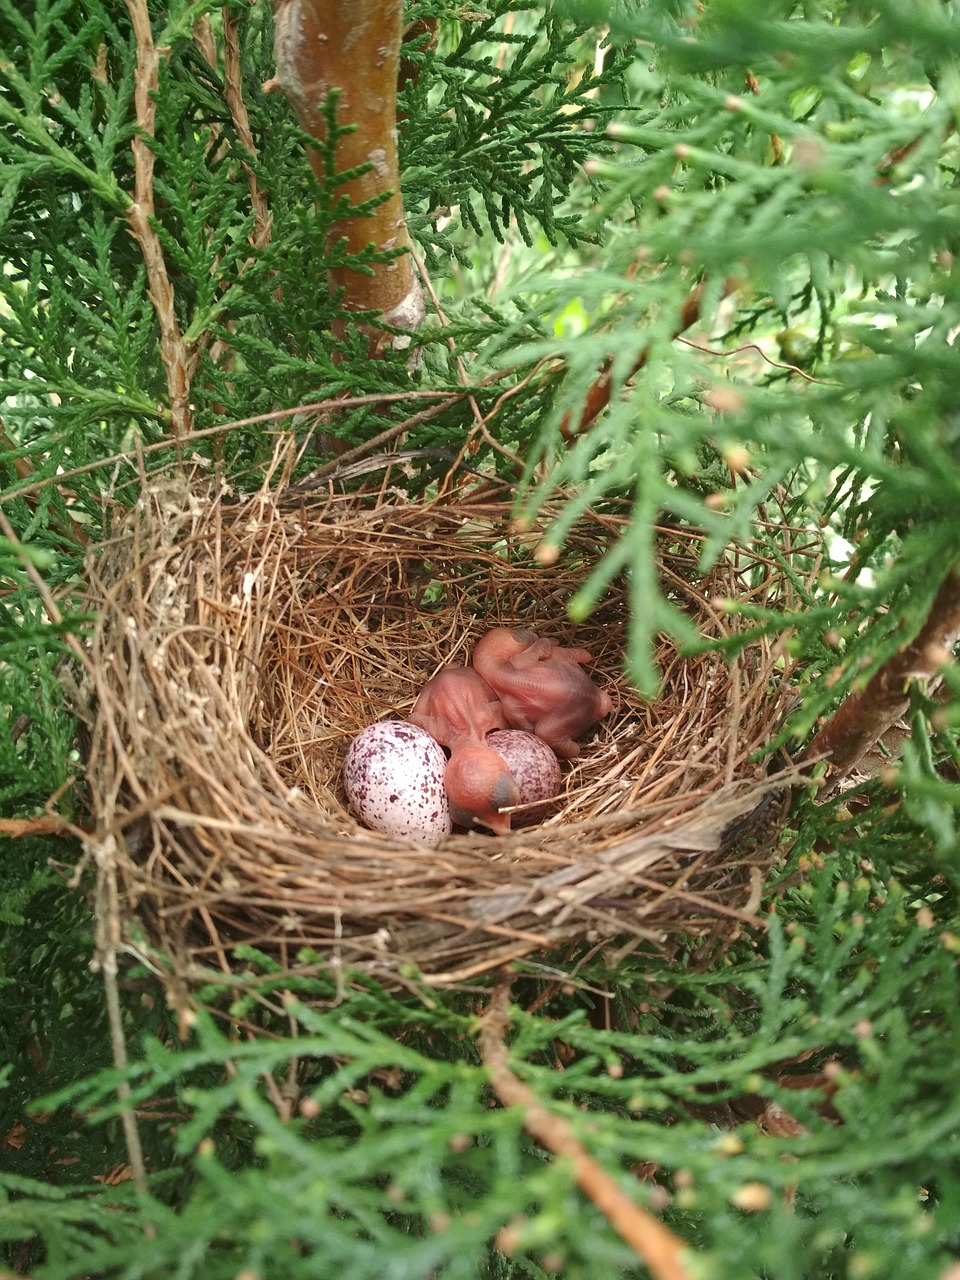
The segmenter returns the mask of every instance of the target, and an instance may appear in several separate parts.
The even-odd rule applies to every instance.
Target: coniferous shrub
[[[349,134],[333,97],[319,146],[277,91],[269,6],[0,0],[0,342],[2,534],[0,773],[5,822],[0,867],[0,1244],[7,1269],[44,1280],[86,1276],[603,1277],[646,1274],[636,1252],[576,1184],[584,1173],[523,1124],[531,1097],[635,1204],[649,1207],[691,1251],[674,1276],[953,1277],[960,1245],[957,951],[957,675],[948,661],[958,621],[957,267],[957,26],[953,3],[577,0],[408,3],[398,112],[400,179],[412,244],[432,284],[414,366],[406,348],[371,351],[363,316],[328,281],[337,269],[375,272],[391,258],[338,240],[347,182],[337,155]],[[115,1066],[91,910],[70,880],[80,849],[61,822],[84,824],[81,749],[71,705],[71,640],[90,624],[80,611],[84,553],[138,497],[142,477],[190,457],[244,491],[260,483],[279,428],[303,439],[302,476],[381,434],[404,441],[406,493],[429,493],[470,436],[470,466],[517,486],[519,519],[564,495],[550,543],[559,545],[581,510],[615,498],[632,502],[633,521],[570,609],[583,617],[618,573],[630,573],[629,676],[654,693],[653,637],[662,630],[697,645],[655,578],[653,526],[667,520],[706,531],[705,560],[783,514],[823,540],[821,573],[791,618],[726,601],[783,644],[798,696],[780,745],[820,744],[848,764],[846,789],[798,796],[758,928],[744,930],[710,963],[679,940],[670,959],[600,948],[513,976],[510,1008],[484,1020],[490,989],[387,992],[364,980],[336,982],[308,965],[296,979],[253,951],[235,992],[210,983],[194,1026],[178,1024],[144,955],[120,949],[119,994],[129,1065]],[[504,1043],[508,1074],[532,1092],[505,1108],[490,1089]],[[130,1178],[129,1131],[132,1106],[148,1187]],[[146,45],[157,53],[155,88],[143,78]],[[450,392],[436,413],[422,393]]]

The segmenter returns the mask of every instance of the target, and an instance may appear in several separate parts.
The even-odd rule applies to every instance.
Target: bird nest
[[[164,477],[147,482],[138,502],[90,557],[89,606],[99,614],[90,647],[88,783],[96,849],[115,849],[125,913],[169,959],[179,980],[238,969],[237,946],[253,947],[286,968],[316,965],[358,969],[387,980],[455,983],[526,956],[555,965],[557,947],[576,942],[661,946],[678,933],[717,939],[754,920],[791,777],[758,760],[783,712],[783,658],[774,642],[757,633],[731,645],[748,625],[723,600],[748,597],[755,606],[789,607],[791,581],[767,552],[738,548],[701,571],[702,538],[673,528],[658,532],[660,585],[705,637],[723,643],[684,657],[668,639],[658,646],[663,690],[654,702],[643,699],[624,678],[629,583],[619,576],[587,621],[572,624],[565,606],[628,524],[629,513],[587,511],[551,564],[535,554],[551,514],[518,532],[510,503],[483,494],[414,502],[386,486],[362,496],[271,487],[241,498],[216,481]],[[564,765],[563,791],[548,818],[507,835],[453,834],[435,848],[365,829],[348,811],[339,775],[348,743],[361,728],[384,717],[407,715],[422,684],[445,663],[465,664],[478,637],[497,624],[520,625],[592,652],[591,676],[614,697],[615,709],[584,741],[581,757]]]

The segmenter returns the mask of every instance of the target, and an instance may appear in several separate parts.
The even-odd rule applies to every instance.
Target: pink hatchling
[[[574,740],[612,710],[614,705],[610,697],[596,686],[581,666],[590,660],[590,651],[580,648],[565,649],[556,640],[540,638],[535,632],[522,628],[497,628],[484,635],[474,649],[473,663],[477,671],[500,698],[503,714],[509,726],[536,734],[562,758],[574,758],[580,754],[580,745]]]
[[[472,668],[449,667],[441,670],[424,685],[409,716],[411,722],[429,733],[441,744],[450,748],[451,753],[444,775],[444,784],[453,821],[467,827],[480,824],[503,836],[510,831],[510,815],[500,811],[520,802],[519,789],[502,758],[486,741],[486,732],[506,726],[500,703],[495,693]]]

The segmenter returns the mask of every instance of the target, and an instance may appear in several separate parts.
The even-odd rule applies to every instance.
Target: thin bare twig
[[[96,915],[96,961],[103,978],[114,1067],[124,1072],[129,1064],[123,1027],[117,980],[118,962],[117,956],[122,944],[122,934],[116,864],[116,843],[113,837],[108,837],[92,848],[97,869]],[[124,1079],[117,1083],[117,1093],[121,1106],[120,1114],[128,1157],[137,1191],[146,1195],[147,1189],[145,1165],[135,1113],[130,1104],[131,1092],[130,1082]],[[149,1238],[155,1234],[151,1223],[144,1223],[144,1234]]]
[[[489,430],[486,419],[480,409],[474,393],[469,390],[471,380],[468,376],[466,365],[458,353],[455,340],[448,337],[447,344],[454,359],[460,381],[467,390],[467,395],[477,431],[484,437],[490,447],[513,463],[518,480],[523,470],[523,461],[499,443]],[[410,251],[422,283],[433,305],[441,324],[445,328],[449,326],[449,320],[443,309],[423,260],[411,243]],[[458,464],[469,453],[474,452],[471,448],[471,431],[462,443],[457,460]],[[449,471],[445,484],[449,484],[455,472],[456,466]]]
[[[774,360],[765,354],[759,345],[755,343],[746,343],[728,350],[713,348],[676,335],[679,342],[706,355],[723,358],[732,356],[746,351],[753,350],[767,363],[773,367],[795,373],[809,382],[820,385],[841,386],[841,383],[816,378],[808,374],[795,365]]]
[[[399,403],[422,399],[441,401],[443,409],[465,397],[466,392],[435,390],[412,391],[329,398],[323,400],[276,410],[206,428],[193,430],[179,442],[182,447],[194,441],[224,434],[235,429],[263,423],[278,422],[292,417],[379,403]],[[171,448],[169,439],[134,449],[128,450],[61,472],[20,488],[8,490],[4,495],[5,500],[22,497],[38,492],[52,484],[61,485],[83,474]],[[513,371],[506,368],[484,379],[482,385],[506,376]],[[380,436],[356,448],[363,452],[377,446]],[[330,464],[331,470],[353,456],[353,451]],[[389,428],[389,439],[402,432],[403,427]]]
[[[535,1139],[556,1155],[570,1160],[578,1185],[626,1242],[646,1264],[655,1280],[690,1280],[690,1273],[681,1258],[687,1246],[655,1217],[628,1197],[615,1180],[584,1148],[565,1119],[547,1110],[530,1087],[522,1082],[511,1069],[504,1034],[509,1022],[510,984],[504,984],[494,995],[481,1023],[479,1041],[482,1058],[490,1073],[493,1087],[503,1105],[523,1108],[523,1125]]]
[[[256,161],[258,155],[242,90],[239,36],[239,18],[226,6],[222,9],[224,52],[224,95],[240,142],[246,152]],[[259,251],[270,242],[273,220],[266,192],[260,185],[253,167],[247,161],[241,161],[247,180],[251,205],[254,215],[254,230],[250,243]]]
[[[204,14],[194,26],[194,39],[204,58],[215,71],[222,73],[224,99],[230,112],[237,138],[250,160],[240,160],[246,177],[255,226],[248,240],[255,253],[235,268],[234,279],[240,279],[256,260],[255,254],[260,252],[269,244],[272,234],[273,218],[266,191],[260,184],[252,163],[259,159],[243,94],[240,58],[239,31],[240,20],[227,6],[221,10],[222,21],[223,55],[221,68],[209,15]],[[213,365],[220,366],[225,357],[231,361],[233,357],[229,342],[218,337],[210,346],[209,359]],[[228,330],[232,328],[232,322],[225,320],[224,325]],[[205,343],[211,335],[207,332],[200,341]]]
[[[563,418],[560,425],[561,436],[569,441],[585,432],[609,403],[613,390],[611,375],[613,361],[610,357],[604,363],[598,376],[588,391],[581,408],[577,411],[571,410]],[[699,320],[705,285],[702,281],[692,289],[682,306],[679,321],[673,332],[674,338],[678,337]],[[637,359],[629,376],[631,378],[644,368],[649,358],[649,348],[645,348]],[[723,297],[733,291],[736,284],[732,281],[726,281],[723,290]]]
[[[134,198],[125,211],[131,230],[140,247],[146,267],[149,294],[159,322],[161,357],[164,365],[170,408],[170,424],[175,438],[183,438],[190,429],[190,387],[199,352],[189,350],[182,337],[175,310],[174,295],[158,234],[153,224],[155,213],[153,182],[154,156],[149,141],[154,135],[160,59],[168,55],[169,49],[160,49],[155,45],[146,0],[126,0],[137,45],[135,80],[135,105],[138,130],[132,141],[135,179]]]
[[[87,534],[68,513],[65,522],[59,518],[51,519],[51,526],[81,546],[86,546],[88,542]],[[22,456],[11,458],[11,464],[19,480],[25,480],[35,473],[36,468],[29,458]],[[0,449],[8,450],[15,455],[19,448],[0,425]],[[32,509],[36,510],[36,502],[30,502]]]
[[[59,625],[63,623],[63,616],[47,584],[27,555],[22,553],[21,543],[0,506],[0,530],[16,551],[20,552],[24,570],[36,588],[48,616],[54,624]],[[82,647],[72,633],[64,633],[64,640],[85,667],[89,670],[89,659]]]
[[[52,814],[38,817],[5,819],[0,819],[0,836],[15,838],[36,835],[74,835],[75,831],[71,824],[57,815]]]

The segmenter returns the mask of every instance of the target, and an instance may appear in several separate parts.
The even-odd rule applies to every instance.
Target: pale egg
[[[520,791],[520,802],[525,805],[553,799],[560,793],[562,785],[560,764],[552,748],[534,734],[518,729],[494,730],[486,735],[486,741],[502,758]],[[513,825],[543,820],[552,807],[548,804],[539,804],[535,807],[512,814]]]
[[[443,781],[447,760],[442,747],[424,730],[406,721],[381,721],[366,727],[350,743],[343,765],[343,781],[350,807],[366,826],[389,835],[410,837],[432,847],[452,831],[452,823]]]

